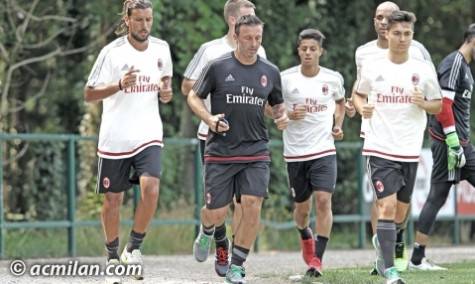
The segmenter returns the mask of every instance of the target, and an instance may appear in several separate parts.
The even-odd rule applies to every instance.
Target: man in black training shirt
[[[443,105],[441,113],[436,116],[431,116],[429,122],[430,126],[429,130],[433,141],[431,147],[433,162],[430,193],[419,217],[417,233],[413,253],[408,267],[412,270],[447,270],[425,259],[425,249],[435,221],[437,213],[446,201],[449,192],[452,185],[457,183],[461,180],[467,180],[470,184],[475,185],[475,149],[470,143],[470,116],[471,98],[474,82],[469,65],[475,58],[475,24],[471,24],[465,32],[464,37],[464,42],[461,47],[444,58],[438,68],[438,78],[443,96]]]
[[[209,242],[206,230],[224,222],[228,207],[235,194],[242,207],[243,217],[235,233],[233,244],[231,264],[226,275],[226,283],[245,283],[243,264],[256,237],[259,226],[261,206],[264,197],[266,196],[270,173],[269,167],[270,161],[267,130],[264,121],[264,109],[267,102],[272,108],[273,117],[278,129],[283,130],[287,126],[288,120],[282,99],[280,73],[277,67],[256,54],[262,42],[263,24],[259,18],[253,15],[240,17],[235,26],[236,49],[209,63],[188,95],[188,103],[195,114],[209,125],[210,131],[207,139],[205,153],[205,200],[207,209],[201,217],[202,224],[198,242]],[[205,107],[203,101],[210,93],[211,113]]]

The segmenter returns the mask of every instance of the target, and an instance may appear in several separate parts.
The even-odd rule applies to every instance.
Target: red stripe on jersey
[[[441,124],[444,129],[451,127],[455,125],[454,117],[452,108],[453,102],[454,101],[446,97],[443,97],[442,102],[442,108],[441,112],[437,115],[436,114],[436,118]]]
[[[207,139],[207,135],[202,134],[198,132],[198,134],[197,135],[200,140],[206,140]]]
[[[444,142],[445,140],[445,138],[438,135],[431,129],[433,128],[429,128],[429,133],[433,139]]]
[[[103,155],[112,156],[123,156],[132,154],[142,148],[151,144],[156,143],[163,144],[163,142],[159,140],[152,140],[152,141],[145,143],[141,145],[130,151],[126,152],[108,152],[98,149],[97,152]]]
[[[306,158],[314,156],[316,156],[332,152],[336,153],[336,151],[335,149],[331,149],[329,150],[328,150],[316,153],[310,154],[299,156],[284,156],[285,159],[297,159]]]
[[[270,161],[270,159],[269,155],[251,156],[229,156],[225,157],[215,156],[206,156],[206,154],[204,158],[205,162],[222,162],[243,161],[247,161],[251,162],[258,161]]]
[[[371,153],[383,155],[390,157],[401,159],[406,159],[410,160],[419,159],[419,155],[415,156],[408,156],[398,155],[390,154],[375,150],[363,149],[363,153],[371,154]]]

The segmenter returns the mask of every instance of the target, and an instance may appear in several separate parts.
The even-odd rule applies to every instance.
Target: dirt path
[[[139,281],[124,277],[123,283],[139,284],[152,283],[175,284],[208,284],[223,283],[223,279],[216,276],[214,271],[212,257],[203,263],[198,263],[189,255],[181,255],[177,256],[144,256],[146,275],[145,281]],[[299,253],[291,252],[266,252],[258,254],[251,254],[246,264],[247,279],[249,284],[258,284],[292,283],[287,277],[296,274],[301,274],[306,270]],[[105,283],[102,277],[37,277],[25,276],[15,277],[9,271],[11,260],[2,260],[0,264],[0,283],[15,283],[36,284],[65,283],[69,284],[90,283]],[[325,268],[354,267],[368,267],[374,258],[374,252],[370,250],[358,250],[330,250],[325,253]],[[427,253],[430,258],[438,263],[446,263],[468,260],[475,261],[475,246],[470,247],[460,247],[428,248]],[[72,259],[37,259],[26,261],[28,267],[36,263],[58,263],[67,264]],[[95,258],[78,258],[80,264],[91,263],[103,264],[104,258]]]

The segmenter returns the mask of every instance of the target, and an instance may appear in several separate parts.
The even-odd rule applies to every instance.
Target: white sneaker
[[[106,275],[105,278],[105,284],[121,284],[122,282],[120,277],[119,276],[111,275]],[[115,266],[120,265],[120,263],[118,259],[111,259],[106,262],[106,268],[110,265]]]
[[[419,265],[416,265],[411,262],[413,261],[409,261],[409,270],[413,270],[432,271],[441,271],[446,270],[448,269],[437,265],[431,261],[424,257]]]
[[[127,250],[127,246],[125,246],[120,258],[122,264],[127,265],[140,265],[141,269],[140,274],[134,275],[133,276],[134,278],[138,280],[142,280],[144,279],[143,274],[144,274],[143,267],[143,262],[142,255],[139,249],[135,249],[130,254]]]

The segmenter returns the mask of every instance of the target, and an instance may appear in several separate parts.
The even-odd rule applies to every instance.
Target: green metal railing
[[[81,227],[101,226],[100,220],[76,220],[75,216],[76,210],[76,149],[78,141],[96,141],[96,137],[88,137],[76,135],[60,134],[12,134],[0,133],[0,258],[4,258],[5,248],[5,237],[7,229],[66,228],[68,235],[68,254],[76,257],[76,229]],[[59,141],[67,144],[67,220],[23,222],[5,222],[4,201],[4,176],[3,167],[4,148],[6,141],[23,141],[50,142]],[[150,225],[195,225],[195,233],[199,231],[200,210],[203,205],[202,167],[198,141],[194,139],[185,139],[170,138],[166,139],[167,145],[188,146],[194,146],[194,200],[195,206],[192,219],[153,219]],[[357,164],[358,209],[356,214],[334,215],[334,223],[353,223],[358,224],[358,247],[363,248],[366,243],[366,225],[370,219],[365,209],[366,204],[363,195],[363,162],[360,153],[361,143],[352,143],[342,142],[337,144],[337,148],[353,149],[355,154],[354,158]],[[457,245],[460,241],[460,221],[467,220],[475,220],[475,216],[458,216],[456,213],[456,217],[440,218],[444,220],[454,220],[453,233],[453,242]],[[277,230],[294,228],[294,221],[282,222],[276,222],[269,220],[261,220],[262,224]],[[409,240],[413,240],[413,219],[408,227]],[[141,193],[135,188],[134,193],[134,207],[136,205]],[[271,141],[271,147],[283,146],[281,141]],[[121,220],[121,224],[132,225],[133,219]],[[313,221],[316,216],[312,216]]]
[[[5,233],[7,229],[38,229],[61,228],[67,228],[68,232],[68,255],[72,256],[76,256],[76,229],[80,227],[101,226],[100,220],[76,220],[75,216],[76,208],[76,147],[78,141],[96,141],[97,137],[89,137],[76,135],[62,134],[12,134],[0,133],[0,258],[4,258],[5,248]],[[67,143],[67,207],[67,220],[47,221],[19,222],[5,222],[4,206],[4,189],[3,156],[4,142],[13,140],[26,141],[43,141],[53,142],[57,141]],[[169,219],[165,220],[157,219],[152,220],[151,225],[181,225],[179,224],[195,225],[199,230],[199,208],[201,203],[202,191],[202,182],[200,178],[201,172],[201,163],[198,143],[196,139],[182,139],[168,138],[166,144],[184,146],[195,145],[196,149],[194,153],[195,159],[195,196],[196,194],[195,202],[198,206],[195,210],[193,219]],[[134,189],[134,205],[135,207],[140,196],[140,190]],[[121,220],[121,224],[130,225],[134,224],[132,219]]]

